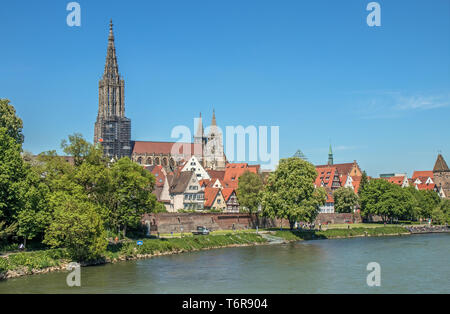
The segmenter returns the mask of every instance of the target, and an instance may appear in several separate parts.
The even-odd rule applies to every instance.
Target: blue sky
[[[106,53],[109,18],[114,22],[119,68],[125,79],[126,113],[132,120],[132,138],[136,140],[170,141],[171,129],[178,124],[193,127],[193,119],[201,111],[208,123],[215,108],[219,126],[235,125],[280,126],[280,157],[290,157],[300,148],[312,163],[326,163],[329,143],[333,144],[336,162],[356,161],[373,176],[388,172],[408,172],[432,169],[438,150],[450,161],[450,0],[377,1],[381,4],[381,27],[368,27],[366,23],[368,0],[325,1],[245,0],[78,1],[81,6],[81,27],[68,27],[66,21],[68,0],[48,1],[1,1],[0,6],[0,97],[9,98],[24,121],[25,149],[34,153],[59,148],[60,141],[69,134],[79,132],[91,140],[98,107],[98,81],[102,75]]]

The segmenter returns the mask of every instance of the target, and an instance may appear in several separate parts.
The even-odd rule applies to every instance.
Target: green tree
[[[359,198],[352,188],[346,187],[342,187],[333,192],[333,196],[335,205],[334,205],[336,212],[341,213],[352,213],[355,207],[358,203]]]
[[[251,214],[257,211],[259,206],[261,202],[261,195],[263,188],[263,183],[261,177],[257,174],[253,173],[249,171],[245,171],[239,178],[237,193],[237,195],[241,208],[243,208]]]
[[[76,196],[70,195],[64,192],[57,192],[52,195],[51,201],[51,205],[54,209],[54,218],[50,225],[46,231],[44,242],[53,247],[63,247],[67,249],[71,257],[77,261],[84,261],[96,259],[102,256],[105,251],[107,244],[106,233],[103,226],[103,222],[94,204],[86,199],[83,195]]]
[[[411,215],[412,211],[413,211],[414,199],[411,194],[407,190],[402,188],[383,179],[376,179],[370,181],[363,190],[360,196],[360,201],[362,209],[361,213],[363,216],[376,215],[380,216],[384,222],[391,221],[396,218],[399,218]]]
[[[434,191],[430,190],[417,190],[414,186],[410,186],[405,189],[413,196],[414,200],[413,210],[411,219],[420,219],[418,218],[426,219],[431,218],[432,212],[439,204],[441,200],[438,193]]]
[[[326,200],[326,191],[322,188],[315,188],[314,184],[317,174],[315,167],[310,163],[300,158],[294,157],[286,159],[281,159],[277,170],[270,175],[264,190],[262,200],[263,213],[265,216],[283,218],[288,219],[292,230],[296,221],[301,221],[310,222],[314,221],[319,211],[319,206],[325,204]]]
[[[149,172],[139,165],[133,162],[126,156],[113,164],[110,171],[111,179],[111,187],[109,193],[109,203],[105,207],[107,211],[108,223],[118,231],[122,230],[125,238],[127,228],[138,228],[143,214],[152,212],[155,208],[156,202],[156,197],[152,192],[155,182],[154,176]]]
[[[441,224],[450,224],[450,200],[448,199],[442,199],[438,206],[435,207],[432,212],[431,216],[434,223]]]
[[[9,135],[11,133],[4,127],[0,127],[0,219],[6,222],[6,225],[13,223],[18,211],[23,207],[25,200],[24,196],[27,189],[26,182],[25,182],[29,170],[23,161],[20,153],[21,151],[21,144],[17,143],[17,141]]]
[[[368,177],[365,171],[363,171],[361,178],[360,185],[358,191],[358,195],[361,195],[362,191],[364,191],[365,187],[368,185],[369,181],[368,182]]]
[[[43,237],[44,232],[50,223],[51,221],[51,212],[47,201],[47,197],[49,193],[49,187],[40,181],[39,177],[34,172],[30,171],[26,180],[27,189],[24,195],[25,200],[22,207],[18,212],[16,217],[18,225],[18,230],[17,235],[23,237],[25,244],[27,240],[31,240],[39,236]]]
[[[168,212],[164,204],[160,202],[156,202],[155,207],[153,211],[155,213],[166,213]]]
[[[9,99],[0,99],[0,128],[6,128],[6,134],[15,140],[16,143],[21,145],[24,141],[24,137],[22,133],[23,123],[22,121],[16,114],[15,108],[11,105]]]
[[[91,152],[93,145],[84,139],[80,133],[76,133],[69,136],[69,140],[63,140],[61,143],[61,147],[65,153],[74,158],[75,166],[80,166],[87,157]]]

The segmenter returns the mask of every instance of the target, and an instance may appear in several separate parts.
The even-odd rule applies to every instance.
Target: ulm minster
[[[125,83],[119,72],[112,21],[111,20],[108,41],[106,61],[103,76],[99,83],[99,105],[97,119],[95,124],[94,143],[102,143],[105,155],[115,158],[128,157],[141,164],[161,166],[172,171],[194,155],[204,168],[215,170],[224,170],[226,162],[223,146],[222,135],[218,129],[214,111],[208,134],[204,134],[204,129],[200,113],[199,121],[193,143],[178,143],[179,149],[174,149],[175,142],[131,141],[131,120],[125,116]]]

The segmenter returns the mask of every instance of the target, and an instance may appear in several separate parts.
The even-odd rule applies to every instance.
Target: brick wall
[[[255,229],[257,225],[260,228],[277,228],[281,226],[285,228],[289,227],[289,222],[286,220],[257,217],[255,215],[226,213],[162,213],[158,214],[147,214],[142,217],[142,222],[150,230],[151,234],[164,233],[180,233],[182,227],[184,232],[188,233],[196,230],[197,226],[204,226],[211,230],[229,230]],[[343,223],[350,222],[357,223],[362,221],[360,215],[347,214],[319,214],[316,220],[316,224],[321,223]]]
[[[315,223],[328,224],[332,223],[333,224],[354,223],[361,223],[362,221],[360,214],[354,213],[356,214],[350,213],[322,213],[317,216]]]

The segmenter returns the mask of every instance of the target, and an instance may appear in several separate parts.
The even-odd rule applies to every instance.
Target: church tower
[[[333,155],[331,144],[330,143],[328,158],[328,165],[331,166],[334,164],[334,160]]]
[[[99,103],[97,119],[95,124],[94,137],[94,144],[100,143],[103,147],[104,155],[118,159],[122,157],[130,157],[131,153],[131,120],[125,117],[125,110],[124,81],[119,72],[115,46],[115,40],[113,30],[113,25],[111,20],[110,25],[106,61],[103,76],[99,83]]]
[[[207,141],[205,146],[204,144],[203,154],[203,162],[204,168],[208,169],[217,170],[225,170],[226,160],[224,151],[222,135],[221,131],[217,125],[215,113],[213,109],[213,116],[211,125],[209,128],[209,132],[207,136]]]
[[[204,130],[203,125],[201,112],[198,119],[198,123],[196,132],[194,138],[194,143],[197,144],[202,144],[202,149],[206,144],[207,139],[204,135]]]

